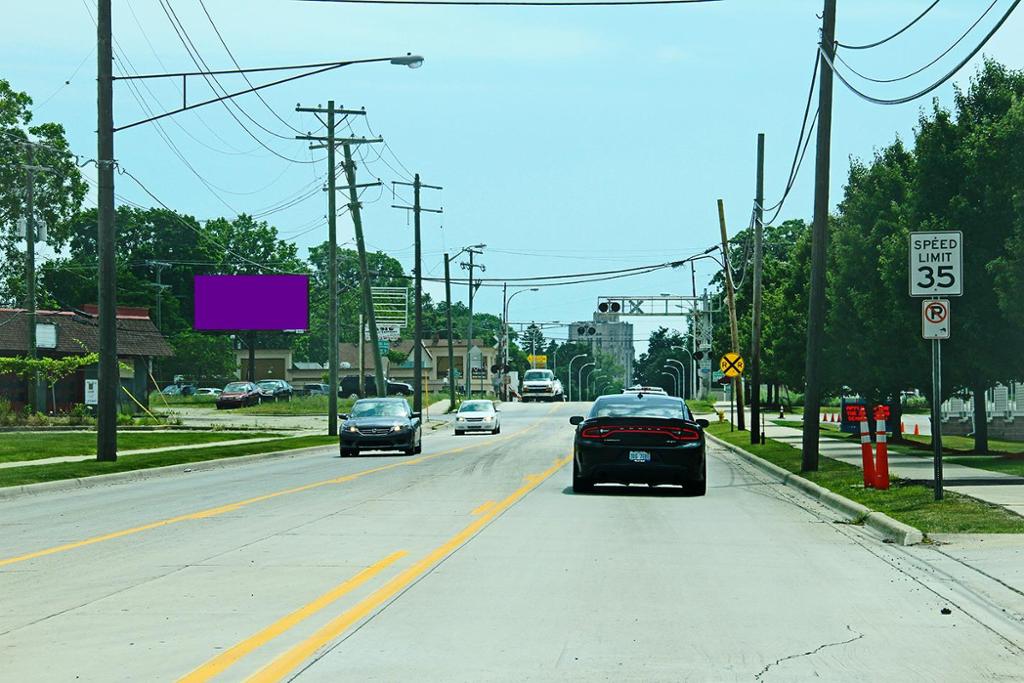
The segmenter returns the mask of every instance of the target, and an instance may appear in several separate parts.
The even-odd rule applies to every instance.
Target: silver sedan
[[[462,435],[468,432],[489,432],[493,434],[500,434],[500,411],[491,400],[469,400],[462,403],[455,417],[455,435]]]

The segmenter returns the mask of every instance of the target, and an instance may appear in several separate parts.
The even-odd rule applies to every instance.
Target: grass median
[[[93,460],[46,465],[36,465],[0,469],[0,487],[17,486],[58,480],[82,478],[114,473],[148,469],[178,464],[184,464],[311,447],[335,445],[338,437],[316,435],[277,439],[255,443],[201,448],[185,448],[149,454],[126,455],[113,462],[100,462]]]
[[[822,456],[817,472],[800,472],[802,455],[800,449],[769,438],[764,446],[750,444],[749,431],[730,431],[728,423],[711,424],[707,431],[717,437],[836,493],[919,529],[925,533],[1024,533],[1024,518],[1001,507],[947,491],[943,501],[934,501],[932,488],[907,483],[895,478],[891,482],[891,488],[886,491],[864,488],[862,471],[858,467]]]
[[[19,432],[0,434],[0,462],[28,461],[52,457],[92,455],[96,453],[96,433],[90,431],[61,433]],[[201,432],[179,431],[132,433],[120,430],[117,441],[119,450],[128,450],[177,446],[188,446],[234,440],[276,437],[274,433],[246,432]]]

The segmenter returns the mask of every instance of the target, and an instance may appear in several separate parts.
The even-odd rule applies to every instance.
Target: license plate
[[[635,462],[649,462],[651,459],[651,454],[647,452],[643,451],[629,451],[629,460]]]

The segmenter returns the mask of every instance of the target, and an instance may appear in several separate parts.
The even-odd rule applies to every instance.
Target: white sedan
[[[462,403],[455,417],[455,435],[461,435],[473,431],[478,432],[485,431],[494,434],[500,433],[500,411],[491,400],[469,400]]]

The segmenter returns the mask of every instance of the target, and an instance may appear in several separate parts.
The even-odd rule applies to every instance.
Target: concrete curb
[[[850,521],[859,522],[878,532],[886,539],[903,546],[914,545],[923,542],[924,534],[919,530],[829,490],[710,434],[706,434],[707,438],[729,450],[778,480],[785,485],[795,488],[841,514],[849,517]]]
[[[321,446],[315,446],[242,456],[223,458],[108,474],[7,487],[0,487],[0,502],[36,494],[54,493],[165,477],[178,474],[206,471],[250,464],[257,461],[309,454],[326,449],[332,449],[336,446],[328,444]]]

